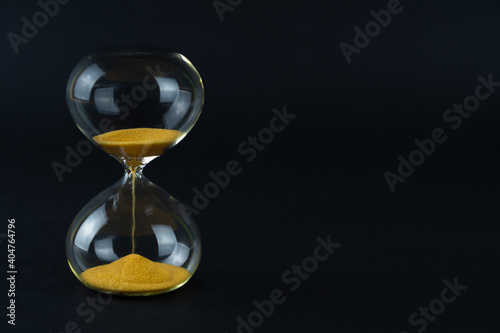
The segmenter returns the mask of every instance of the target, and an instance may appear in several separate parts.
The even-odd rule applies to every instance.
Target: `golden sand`
[[[112,292],[131,293],[143,293],[160,291],[169,289],[178,285],[184,282],[188,279],[190,274],[186,269],[168,264],[162,263],[154,262],[138,254],[130,254],[109,264],[99,266],[88,269],[81,274],[81,278],[89,285],[95,288]]]
[[[131,129],[125,129],[112,131],[98,135],[93,137],[94,141],[102,147],[104,151],[115,156],[130,157],[144,157],[160,155],[183,134],[179,131],[175,130],[152,128],[135,128]]]

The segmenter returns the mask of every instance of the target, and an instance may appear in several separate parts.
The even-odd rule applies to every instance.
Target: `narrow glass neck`
[[[134,167],[126,164],[122,164],[124,165],[124,174],[122,178],[122,186],[134,188],[136,187],[140,187],[144,186],[144,182],[148,180],[143,176],[143,171],[145,164],[140,164]]]
[[[142,172],[144,168],[144,166],[139,167],[131,168],[127,166],[124,166],[124,170],[125,174],[124,177],[127,179],[133,179],[131,178],[141,179],[143,178],[143,174]]]
[[[147,164],[152,160],[156,158],[158,156],[144,157],[127,157],[113,156],[124,166],[125,172],[126,173],[134,173],[142,175],[142,171]]]

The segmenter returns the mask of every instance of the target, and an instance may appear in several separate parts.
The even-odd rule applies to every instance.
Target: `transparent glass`
[[[71,73],[67,88],[67,103],[75,123],[88,139],[116,159],[124,166],[125,172],[121,179],[95,197],[79,212],[70,226],[66,241],[67,259],[72,270],[79,280],[90,288],[105,293],[139,296],[144,296],[168,292],[183,286],[195,272],[201,257],[201,246],[198,228],[183,205],[163,190],[146,179],[142,172],[148,163],[178,143],[191,129],[200,115],[204,99],[204,88],[197,70],[185,57],[177,53],[126,50],[124,51],[95,53],[84,58]],[[101,284],[87,277],[90,272],[119,263],[121,268]],[[156,271],[151,267],[161,262],[161,269],[180,270],[182,274],[167,283],[152,275]],[[141,256],[147,262],[144,267],[131,263],[124,269],[124,260],[132,255]]]

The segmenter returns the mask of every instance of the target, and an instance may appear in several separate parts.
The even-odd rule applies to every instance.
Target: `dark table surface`
[[[448,1],[352,1],[333,2],[146,1],[96,1],[59,3],[57,13],[16,51],[7,35],[1,44],[2,74],[2,191],[1,268],[2,332],[466,332],[483,333],[500,332],[497,319],[500,308],[500,262],[498,217],[500,92],[494,90],[500,78],[498,33],[498,2]],[[60,181],[52,168],[53,161],[64,162],[67,146],[74,147],[84,138],[71,119],[65,103],[66,80],[73,67],[87,52],[111,47],[154,47],[180,51],[194,63],[206,83],[206,103],[201,117],[191,133],[179,145],[146,167],[145,175],[182,202],[192,206],[194,191],[211,181],[209,173],[223,170],[230,159],[238,161],[243,169],[195,218],[201,231],[203,248],[202,262],[191,280],[184,287],[167,294],[144,298],[104,297],[80,284],[68,267],[64,248],[66,233],[75,214],[96,194],[116,181],[122,173],[120,165],[97,148]],[[296,117],[249,162],[237,147],[268,125],[274,110],[285,109]],[[30,20],[42,7],[35,1],[7,1],[0,4],[1,31],[22,36],[23,16]],[[16,219],[16,297],[7,296],[7,219]],[[415,140],[428,143],[436,128],[440,142],[424,155]],[[16,299],[16,327],[6,324],[9,299]],[[411,157],[418,166],[398,171],[398,165]],[[391,192],[385,172],[400,176]],[[470,103],[462,113],[454,112],[454,104]],[[365,40],[356,29],[373,29]],[[355,51],[346,57],[341,45]],[[375,24],[376,15],[386,27]]]

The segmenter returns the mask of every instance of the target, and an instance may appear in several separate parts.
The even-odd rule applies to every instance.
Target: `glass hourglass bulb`
[[[200,234],[195,223],[180,203],[166,192],[146,179],[142,172],[145,165],[178,143],[190,130],[198,118],[202,108],[204,96],[203,84],[198,73],[191,63],[181,54],[143,51],[99,52],[86,57],[75,67],[69,79],[67,89],[67,102],[75,123],[88,139],[122,163],[126,172],[119,181],[96,196],[78,213],[70,227],[66,241],[66,249],[69,265],[80,281],[90,288],[101,292],[128,295],[152,295],[175,290],[187,282],[198,266],[201,255]]]

